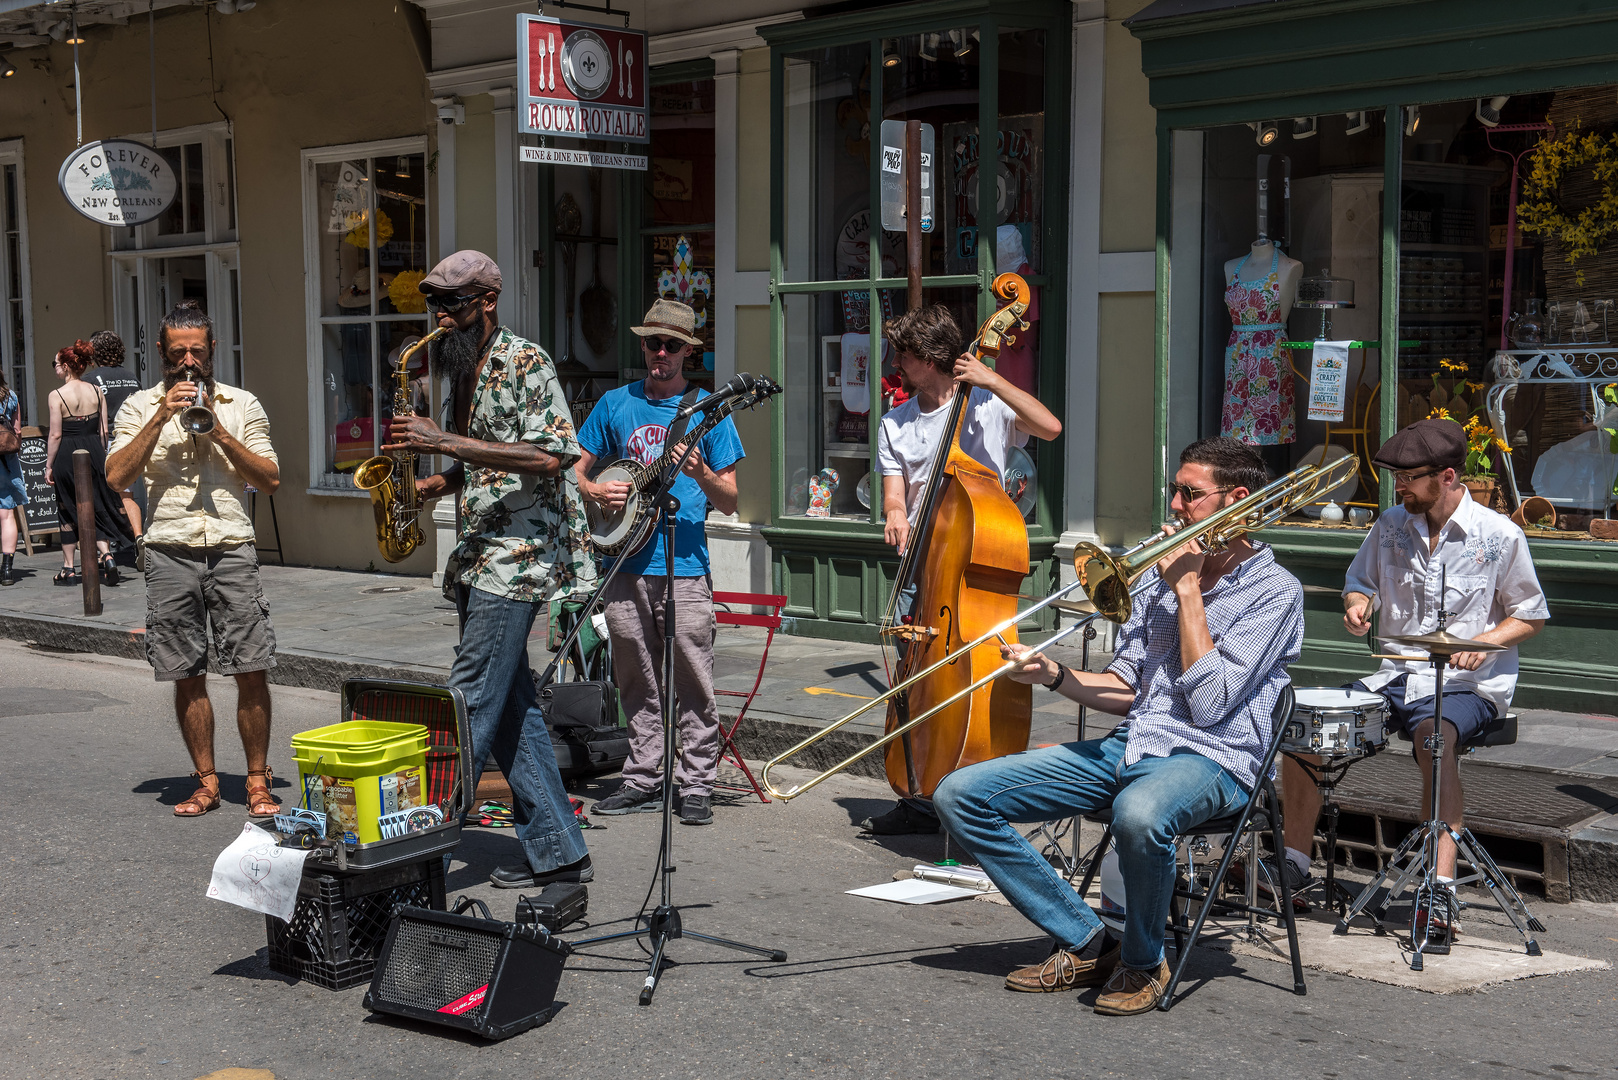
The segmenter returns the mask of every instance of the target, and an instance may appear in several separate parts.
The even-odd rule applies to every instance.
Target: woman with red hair
[[[73,585],[81,579],[74,565],[78,495],[74,485],[73,452],[81,448],[88,451],[91,458],[95,526],[103,581],[110,586],[119,583],[118,569],[111,555],[110,541],[116,537],[133,544],[133,534],[119,496],[109,486],[104,475],[108,422],[105,398],[98,388],[80,378],[95,360],[92,345],[81,340],[57,352],[53,368],[65,384],[48,397],[50,417],[46,480],[55,486],[65,566],[52,580],[59,585]]]

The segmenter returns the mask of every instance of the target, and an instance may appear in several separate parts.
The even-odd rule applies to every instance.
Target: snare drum
[[[1375,753],[1387,745],[1386,724],[1390,713],[1386,701],[1380,694],[1360,690],[1320,687],[1295,689],[1295,706],[1281,742],[1281,749],[1290,753],[1316,755],[1328,758],[1360,757]]]

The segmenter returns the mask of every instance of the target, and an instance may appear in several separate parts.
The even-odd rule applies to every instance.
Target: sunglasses
[[[688,343],[682,340],[670,337],[650,336],[642,339],[651,354],[665,353],[673,356],[687,347]]]
[[[1234,489],[1229,487],[1204,491],[1185,484],[1171,482],[1166,485],[1171,502],[1175,494],[1179,495],[1188,506],[1210,494],[1223,493]]]
[[[207,360],[211,350],[209,346],[176,346],[166,350],[166,354],[172,362],[179,363],[190,357],[194,357],[200,360]]]
[[[448,297],[431,294],[427,296],[425,301],[427,308],[435,313],[446,314],[454,314],[460,311],[469,304],[481,298],[482,294],[476,294]]]

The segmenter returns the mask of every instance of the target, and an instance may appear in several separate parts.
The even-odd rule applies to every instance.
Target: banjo
[[[590,479],[598,483],[625,482],[631,486],[625,504],[614,512],[586,500],[586,510],[592,544],[599,554],[613,556],[625,551],[631,556],[639,552],[652,537],[658,516],[649,503],[666,471],[676,466],[675,446],[697,442],[734,411],[754,407],[781,391],[781,387],[768,378],[739,375],[732,382],[738,386],[737,392],[726,394],[728,387],[701,400],[704,404],[717,396],[724,399],[707,409],[704,419],[694,428],[684,432],[676,442],[666,444],[664,451],[655,461],[645,464],[629,458],[620,458],[600,468]]]

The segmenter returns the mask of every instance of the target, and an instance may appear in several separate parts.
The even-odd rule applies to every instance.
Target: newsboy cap
[[[1460,467],[1466,458],[1466,438],[1462,426],[1452,419],[1430,418],[1415,422],[1397,432],[1384,443],[1372,460],[1379,467],[1396,470]]]
[[[442,259],[420,283],[419,289],[453,293],[469,288],[500,293],[503,284],[501,271],[495,261],[483,253],[465,248]]]

